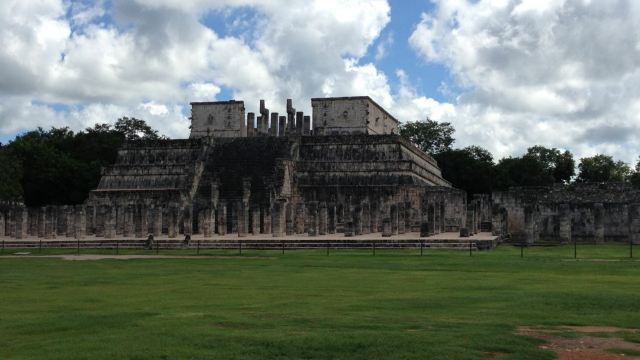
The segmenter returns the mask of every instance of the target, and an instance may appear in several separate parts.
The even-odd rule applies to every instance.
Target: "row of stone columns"
[[[311,135],[311,117],[303,115],[303,112],[298,112],[293,108],[291,99],[287,99],[287,116],[281,116],[276,112],[271,113],[265,106],[265,101],[260,99],[260,114],[256,119],[256,114],[252,112],[247,113],[247,137],[260,136],[283,136],[292,134],[301,135]]]

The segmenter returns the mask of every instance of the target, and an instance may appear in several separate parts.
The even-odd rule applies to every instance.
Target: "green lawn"
[[[375,257],[368,251],[332,251],[329,257],[322,251],[298,251],[294,252],[244,251],[240,257],[235,251],[204,251],[200,254],[229,254],[228,258],[69,261],[47,258],[0,259],[0,359],[172,359],[299,358],[356,359],[418,358],[423,359],[482,359],[485,352],[505,352],[503,359],[553,359],[555,354],[537,348],[541,341],[513,334],[516,326],[597,325],[640,327],[640,261],[628,261],[628,247],[622,246],[583,246],[578,248],[579,261],[573,261],[573,246],[526,249],[522,259],[518,248],[503,246],[489,252],[474,253],[470,258],[468,251],[428,251],[421,257],[418,250],[390,251],[378,250]],[[161,254],[191,254],[195,251],[160,251]]]

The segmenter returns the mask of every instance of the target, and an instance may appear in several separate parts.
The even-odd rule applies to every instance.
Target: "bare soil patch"
[[[40,256],[34,255],[21,255],[20,258],[57,258],[70,261],[90,261],[110,259],[121,260],[148,259],[189,259],[193,260],[212,259],[275,259],[272,257],[254,257],[244,256],[240,257],[236,256],[185,256],[163,255],[108,255],[88,254],[74,255],[68,254],[70,255],[44,255]],[[16,258],[19,256],[0,256],[0,258]]]
[[[545,340],[545,344],[540,346],[540,348],[553,351],[557,353],[560,360],[607,360],[630,359],[640,359],[640,356],[633,356],[609,352],[608,349],[622,349],[640,351],[640,344],[627,341],[620,337],[599,337],[595,334],[612,333],[638,332],[638,329],[628,329],[616,327],[604,326],[564,326],[556,328],[548,329],[525,327],[518,328],[518,334]],[[572,332],[586,335],[583,336],[571,337],[560,336],[566,332]]]

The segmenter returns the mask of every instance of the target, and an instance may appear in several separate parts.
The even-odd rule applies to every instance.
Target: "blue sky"
[[[454,124],[456,146],[481,145],[498,157],[522,154],[528,146],[541,145],[571,150],[578,157],[604,153],[634,164],[640,152],[640,44],[640,2],[629,0],[602,2],[575,0],[463,0],[454,2],[443,0],[116,0],[105,1],[5,0],[0,15],[0,140],[4,144],[17,134],[37,127],[66,126],[76,130],[129,115],[144,119],[162,133],[174,138],[188,137],[189,101],[243,99],[248,111],[255,111],[261,98],[272,111],[283,111],[286,98],[292,98],[297,109],[310,112],[310,97],[369,95],[403,122],[429,118]]]

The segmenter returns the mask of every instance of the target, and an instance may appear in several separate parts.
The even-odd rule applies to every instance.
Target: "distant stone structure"
[[[309,236],[342,233],[346,236],[377,233],[387,236],[413,231],[426,236],[471,226],[470,234],[479,231],[481,223],[475,203],[467,205],[466,192],[452,187],[443,177],[435,160],[398,135],[398,121],[369,97],[312,98],[313,117],[298,113],[289,99],[286,116],[268,112],[264,100],[260,100],[260,115],[246,113],[243,101],[192,102],[192,124],[189,139],[128,142],[119,150],[116,164],[103,169],[101,181],[83,206],[28,209],[15,204],[2,211],[0,221],[13,237],[27,233],[49,238],[59,235],[80,237],[91,236],[110,238],[160,236],[176,237],[198,234],[208,238],[232,233],[242,237],[252,234],[270,234],[277,236],[305,234]]]
[[[557,185],[550,187],[523,187],[492,193],[492,227],[495,234],[508,234],[512,242],[531,244],[539,242],[566,243],[574,241],[600,243],[607,241],[631,241],[636,244],[640,244],[640,191],[632,188],[628,184],[614,183],[592,184]]]
[[[261,234],[276,237],[296,235],[316,236],[341,233],[346,237],[374,233],[386,237],[417,231],[422,238],[445,232],[457,232],[462,238],[490,230],[496,236],[518,244],[621,241],[640,243],[640,191],[623,184],[576,184],[564,186],[516,188],[491,194],[475,194],[468,200],[466,192],[454,188],[443,177],[435,160],[398,135],[398,121],[369,97],[311,98],[312,117],[296,111],[290,98],[286,104],[286,115],[270,112],[261,99],[259,115],[246,113],[243,101],[192,102],[192,124],[189,139],[127,142],[120,150],[115,164],[103,169],[101,181],[83,205],[28,208],[19,203],[0,203],[0,237],[53,239],[57,237],[94,238],[131,238],[148,239],[184,237],[186,244],[194,234],[206,239],[231,234],[241,237]]]

